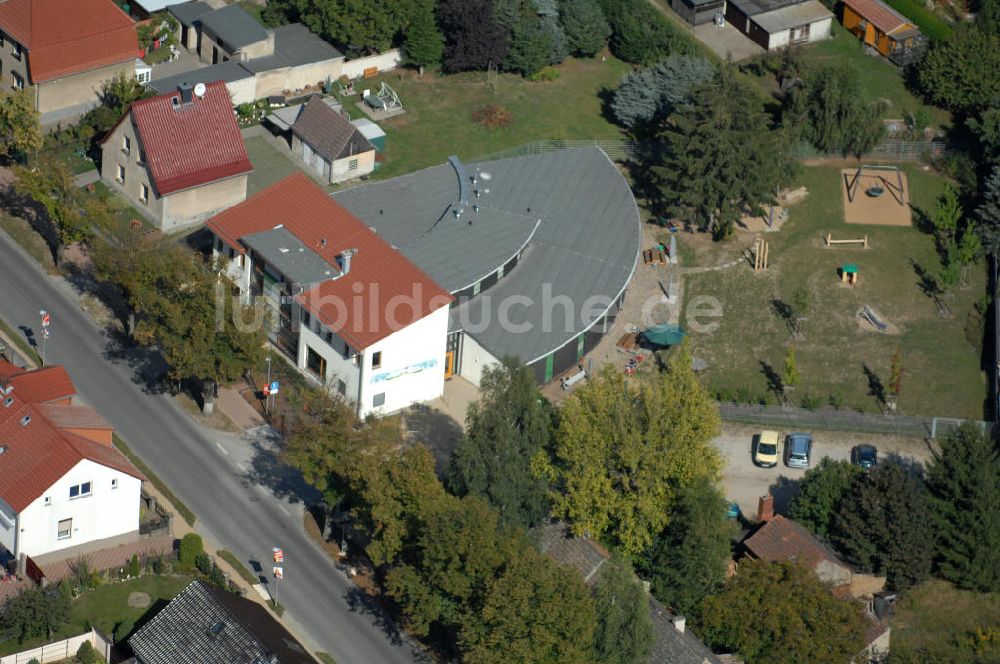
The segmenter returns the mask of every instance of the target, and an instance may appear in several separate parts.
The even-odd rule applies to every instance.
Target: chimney
[[[676,615],[671,618],[671,622],[677,631],[684,634],[686,627],[686,618],[681,615]]]
[[[762,523],[772,520],[774,516],[774,503],[773,496],[769,493],[760,497],[759,502],[757,520]]]
[[[351,260],[352,256],[357,253],[358,249],[346,249],[337,257],[338,264],[343,276],[348,274],[350,270]]]
[[[186,105],[192,103],[193,86],[192,86],[186,82],[184,82],[178,85],[178,90],[180,94],[181,99],[181,103]]]

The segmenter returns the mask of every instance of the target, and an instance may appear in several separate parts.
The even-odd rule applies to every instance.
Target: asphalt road
[[[760,430],[744,427],[726,426],[723,434],[714,440],[714,444],[721,454],[724,462],[723,484],[727,497],[732,501],[738,502],[744,515],[750,517],[756,516],[759,497],[770,491],[775,499],[775,510],[783,512],[797,491],[797,482],[805,474],[806,470],[787,468],[781,460],[775,468],[761,468],[754,465],[751,458],[752,435]],[[862,443],[874,444],[877,448],[880,463],[892,461],[907,464],[924,464],[931,458],[930,448],[924,440],[898,437],[865,435],[839,432],[818,431],[813,433],[812,466],[825,456],[835,460],[849,460],[852,447]]]
[[[369,610],[353,584],[306,534],[301,523],[303,485],[274,459],[272,446],[258,435],[242,438],[207,430],[194,422],[144,377],[158,375],[160,368],[147,361],[141,350],[119,350],[69,296],[70,286],[49,277],[4,234],[0,232],[0,317],[27,335],[40,336],[40,308],[50,312],[52,335],[46,344],[46,363],[65,365],[83,399],[106,417],[130,446],[198,517],[200,527],[245,562],[258,559],[270,577],[272,546],[281,546],[286,554],[285,577],[277,591],[277,598],[286,608],[286,614],[309,648],[330,653],[340,664],[410,662],[422,659],[377,612]]]

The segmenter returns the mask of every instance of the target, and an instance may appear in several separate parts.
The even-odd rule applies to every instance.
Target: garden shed
[[[766,50],[775,50],[792,45],[819,41],[829,38],[834,15],[819,0],[729,0],[726,9],[726,19],[741,32]]]
[[[359,118],[350,122],[355,126],[362,135],[375,147],[376,151],[380,153],[384,152],[385,148],[386,133],[381,127],[372,121],[366,118]]]
[[[845,28],[869,46],[898,66],[906,66],[917,60],[926,47],[926,38],[914,24],[880,0],[842,0],[842,21]]]

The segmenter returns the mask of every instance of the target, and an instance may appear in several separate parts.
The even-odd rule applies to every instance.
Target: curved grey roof
[[[335,199],[375,230],[448,290],[469,274],[487,275],[511,257],[492,243],[510,247],[529,224],[536,225],[515,268],[487,290],[451,309],[450,330],[463,329],[496,358],[514,354],[528,364],[571,342],[601,318],[630,282],[640,250],[640,222],[638,208],[627,182],[607,155],[596,147],[563,150],[541,155],[467,164],[463,168],[470,178],[476,175],[480,196],[469,201],[480,206],[478,214],[466,205],[456,224],[452,210],[459,205],[460,189],[456,170],[448,164],[335,193]],[[566,321],[564,302],[572,303],[571,320]],[[499,315],[505,314],[510,325],[503,324]],[[479,232],[493,239],[474,238]]]

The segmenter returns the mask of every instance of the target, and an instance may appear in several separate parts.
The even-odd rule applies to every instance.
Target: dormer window
[[[22,427],[25,426],[30,423],[31,419],[30,415],[26,415],[21,418],[20,423]]]
[[[175,96],[170,99],[172,100],[171,101],[172,105],[175,109],[180,107],[181,103],[180,97],[179,96]]]
[[[7,396],[4,400],[3,404],[5,408],[9,408],[13,403],[13,397]]]

